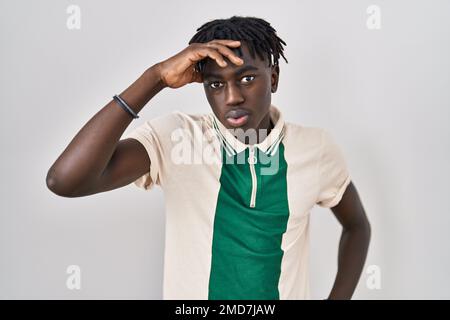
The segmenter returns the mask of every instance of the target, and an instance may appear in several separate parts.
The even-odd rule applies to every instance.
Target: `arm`
[[[129,114],[125,111],[112,100],[93,116],[81,129],[51,167],[47,174],[46,180],[48,188],[56,194],[68,197],[82,196],[111,189],[115,186],[124,185],[148,171],[150,163],[144,147],[137,141],[130,139],[125,140],[118,143],[121,136],[132,120]],[[146,70],[140,77],[120,95],[130,105],[137,114],[147,102],[165,86],[162,81],[159,74],[159,66],[155,65]],[[111,160],[115,163],[121,163],[122,167],[105,169]],[[103,176],[103,172],[112,172],[116,176]],[[100,187],[99,181],[103,182]]]
[[[362,204],[356,189],[351,181],[337,206],[330,208],[343,228],[339,245],[338,260],[338,269],[334,284],[328,299],[350,299],[353,294],[360,277],[365,261],[370,240],[371,229]]]
[[[57,195],[68,197],[79,197],[110,190],[127,185],[149,171],[151,163],[144,146],[134,139],[119,140],[133,118],[112,100],[85,124],[50,168],[47,173],[46,182],[49,189]],[[226,57],[239,66],[244,62],[227,47],[236,47],[241,46],[239,42],[228,40],[214,40],[204,44],[195,43],[190,45],[179,53],[168,59],[156,64],[148,69],[120,95],[137,114],[158,92],[167,87],[178,88],[190,83],[203,81],[201,74],[194,71],[194,65],[199,61],[206,58],[214,59],[222,68]]]

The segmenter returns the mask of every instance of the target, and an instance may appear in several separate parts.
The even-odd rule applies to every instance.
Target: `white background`
[[[116,94],[121,92],[150,66],[182,50],[200,25],[210,20],[238,15],[261,17],[270,22],[287,45],[285,52],[289,65],[281,60],[279,90],[272,98],[289,122],[328,129],[344,151],[352,176],[372,225],[372,240],[366,265],[354,299],[450,298],[450,210],[449,199],[450,19],[450,1],[259,1],[55,1],[11,1],[0,0],[0,70],[1,134],[0,299],[30,298],[85,299],[119,298],[161,299],[164,241],[164,198],[160,189],[145,193],[133,185],[106,193],[75,199],[57,197],[46,188],[45,179],[48,169],[82,126]],[[331,211],[317,207],[312,210],[311,249],[311,286],[313,298],[322,299],[328,295],[335,276],[340,228]],[[210,112],[201,84],[192,84],[177,90],[165,89],[150,102],[126,132],[148,119],[177,109],[189,113]],[[73,3],[81,8],[81,30],[68,30],[66,9]],[[81,266],[81,290],[69,290],[66,286],[68,265]],[[366,286],[366,268],[376,264],[381,270],[381,288],[373,291]],[[381,11],[381,29],[371,30],[366,26],[369,5],[378,5]]]

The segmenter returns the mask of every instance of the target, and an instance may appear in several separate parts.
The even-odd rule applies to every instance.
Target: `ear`
[[[271,92],[274,93],[277,91],[280,70],[278,64],[271,67]]]

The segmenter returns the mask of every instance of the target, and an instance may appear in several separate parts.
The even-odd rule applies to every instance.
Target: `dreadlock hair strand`
[[[278,65],[281,56],[288,64],[288,62],[283,52],[286,44],[282,39],[277,36],[276,31],[268,22],[260,18],[252,17],[232,16],[231,18],[225,19],[218,19],[207,22],[198,28],[196,33],[189,42],[189,44],[196,43],[206,43],[215,39],[225,39],[241,41],[246,43],[253,58],[257,55],[263,60],[267,57],[269,61],[269,66]],[[202,60],[197,63],[195,67],[199,72],[203,72],[205,61]],[[239,47],[231,50],[238,52],[239,56],[242,56],[242,49]]]

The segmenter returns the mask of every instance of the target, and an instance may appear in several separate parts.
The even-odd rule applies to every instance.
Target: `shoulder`
[[[285,122],[285,143],[296,147],[315,148],[320,147],[323,143],[324,136],[327,132],[324,128],[313,126],[307,126],[293,123],[289,122]]]
[[[180,129],[192,131],[196,128],[204,126],[204,124],[208,122],[209,118],[210,118],[208,114],[189,114],[178,110],[171,111],[172,112],[155,117],[151,119],[146,120],[143,125],[151,128],[155,133],[166,134],[175,130]]]

